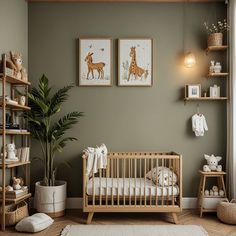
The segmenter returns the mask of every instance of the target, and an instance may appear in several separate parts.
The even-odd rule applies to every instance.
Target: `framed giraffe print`
[[[153,62],[153,43],[152,39],[148,38],[122,38],[124,39],[119,39],[118,44],[118,86],[152,86],[153,82],[153,70],[152,66]]]
[[[111,86],[112,84],[112,42],[110,38],[79,38],[79,86]]]

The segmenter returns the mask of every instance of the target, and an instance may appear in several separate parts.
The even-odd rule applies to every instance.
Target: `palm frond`
[[[64,147],[66,146],[67,142],[72,141],[76,141],[77,139],[78,138],[71,137],[68,137],[64,138],[54,143],[53,148],[53,153],[57,152],[55,151],[62,152]]]
[[[52,115],[60,111],[60,108],[63,102],[65,102],[68,98],[69,94],[68,96],[68,92],[72,87],[73,89],[73,85],[68,85],[63,88],[58,90],[51,99],[49,109],[49,115]]]

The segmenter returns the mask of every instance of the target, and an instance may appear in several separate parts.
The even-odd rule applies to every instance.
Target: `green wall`
[[[110,88],[94,87],[86,88],[76,87],[72,90],[70,98],[63,108],[63,113],[75,110],[83,111],[86,115],[74,129],[68,134],[78,137],[80,141],[72,143],[66,147],[63,153],[57,156],[57,161],[68,160],[72,165],[72,170],[62,166],[58,173],[58,179],[64,179],[68,181],[68,195],[72,197],[81,196],[82,190],[82,165],[81,152],[85,147],[105,143],[111,151],[154,151],[173,150],[183,155],[183,173],[184,197],[196,196],[198,180],[198,169],[202,167],[204,153],[222,155],[225,160],[226,146],[226,107],[224,102],[202,102],[199,109],[206,117],[210,129],[203,138],[196,138],[191,130],[191,116],[196,112],[197,102],[183,103],[183,88],[186,83],[203,83],[203,87],[215,82],[208,82],[204,77],[207,71],[208,63],[212,57],[217,58],[217,54],[205,55],[206,40],[203,27],[203,22],[223,18],[226,13],[226,6],[222,4],[186,4],[185,18],[183,13],[184,5],[180,4],[87,4],[83,3],[65,4],[33,3],[29,5],[29,75],[32,83],[36,84],[42,73],[46,74],[56,89],[67,84],[77,82],[78,68],[78,36],[110,36],[113,40],[113,50],[114,86]],[[153,37],[154,43],[153,51],[154,55],[154,85],[150,88],[133,88],[117,87],[117,37]],[[191,49],[195,53],[197,60],[196,67],[192,69],[183,68],[182,61],[183,52]],[[32,168],[32,183],[42,178],[42,170],[39,163],[33,163]],[[40,154],[38,147],[33,140],[32,156]]]

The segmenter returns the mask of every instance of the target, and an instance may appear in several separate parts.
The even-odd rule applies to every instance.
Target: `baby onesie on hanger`
[[[192,129],[196,136],[204,136],[204,132],[207,131],[208,131],[208,127],[206,121],[206,120],[203,114],[196,114],[192,116]]]

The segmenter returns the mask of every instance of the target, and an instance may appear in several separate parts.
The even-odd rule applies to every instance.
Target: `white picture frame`
[[[120,38],[118,41],[118,86],[153,86],[153,40],[150,38]]]
[[[199,84],[194,84],[190,85],[187,85],[187,94],[188,98],[200,98],[201,96],[201,85]]]
[[[80,37],[79,40],[79,81],[78,86],[112,86],[112,40],[109,38],[90,38]]]

